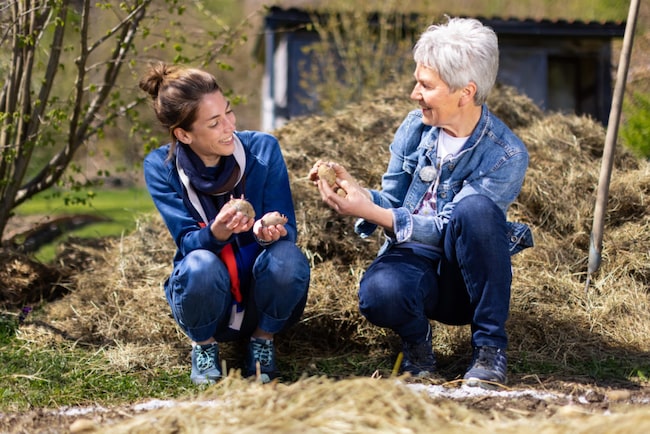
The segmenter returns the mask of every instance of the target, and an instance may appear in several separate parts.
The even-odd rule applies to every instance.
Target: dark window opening
[[[549,56],[548,61],[548,90],[547,109],[564,113],[575,113],[581,115],[588,115],[594,118],[599,118],[598,99],[598,62],[596,58],[588,57]]]

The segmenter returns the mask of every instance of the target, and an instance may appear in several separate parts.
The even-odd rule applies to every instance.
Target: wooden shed
[[[612,39],[623,37],[626,24],[622,22],[609,22],[488,18],[475,17],[492,28],[497,33],[500,49],[500,65],[497,82],[512,86],[528,96],[545,110],[589,115],[605,124],[609,114],[612,92]],[[309,25],[316,13],[294,8],[288,9],[272,6],[265,17],[264,26],[264,38],[257,47],[265,66],[262,102],[262,129],[269,131],[282,125],[289,119],[310,113],[313,106],[305,103],[308,96],[300,84],[301,67],[309,62],[305,48],[319,40],[319,34]]]

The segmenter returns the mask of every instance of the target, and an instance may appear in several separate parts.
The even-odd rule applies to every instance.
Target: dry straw
[[[431,432],[443,432],[448,434],[496,432],[510,434],[528,432],[534,425],[536,432],[545,434],[585,433],[637,433],[648,427],[650,420],[646,411],[637,409],[623,414],[592,414],[572,405],[556,409],[555,417],[549,420],[543,412],[514,411],[501,415],[489,411],[478,412],[461,402],[433,398],[424,393],[415,391],[398,380],[355,378],[338,381],[321,377],[312,377],[290,384],[277,384],[263,385],[246,381],[234,376],[230,376],[192,401],[178,401],[169,406],[143,413],[117,423],[108,423],[102,426],[89,420],[77,420],[70,428],[83,426],[85,430],[72,430],[73,432],[123,434],[147,434],[153,432],[175,432],[188,434],[219,433],[255,434],[262,433],[280,433],[293,434],[312,433],[335,434],[395,433],[408,434]]]

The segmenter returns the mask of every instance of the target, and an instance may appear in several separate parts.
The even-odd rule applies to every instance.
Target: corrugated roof
[[[625,29],[625,22],[621,22],[605,21],[607,22],[556,19],[557,20],[545,19],[537,19],[527,18],[528,19],[494,17],[489,18],[483,17],[475,17],[487,25],[492,27],[494,31],[500,34],[523,35],[558,36],[606,37],[623,37]]]
[[[553,36],[606,37],[615,38],[624,36],[625,22],[568,20],[564,19],[548,19],[488,17],[474,16],[486,25],[492,27],[496,33],[503,35],[526,35]],[[313,15],[320,16],[327,15],[314,11],[309,11],[305,9],[291,8],[285,9],[273,5],[266,16],[266,26],[272,28],[299,26],[309,24]],[[408,14],[415,18],[417,14]]]

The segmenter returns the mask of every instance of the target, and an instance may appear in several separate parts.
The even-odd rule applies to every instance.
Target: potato
[[[287,223],[288,219],[286,216],[276,211],[265,214],[262,218],[262,226],[266,227],[279,224],[283,225]]]
[[[318,175],[319,179],[326,181],[331,188],[335,188],[337,186],[336,181],[336,174],[333,168],[325,164],[321,164],[318,168]]]
[[[242,198],[234,198],[227,202],[226,206],[234,207],[238,211],[247,216],[248,218],[253,219],[255,218],[255,211],[252,205],[246,199]]]
[[[329,186],[341,197],[344,197],[348,194],[341,188],[340,188],[336,182],[336,174],[333,168],[326,164],[321,164],[318,168],[318,175],[319,179],[326,181]]]

